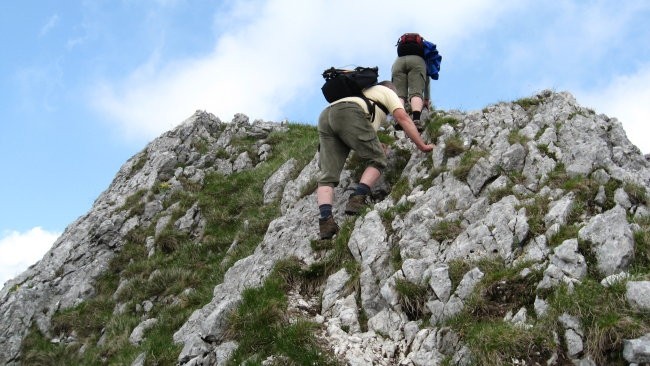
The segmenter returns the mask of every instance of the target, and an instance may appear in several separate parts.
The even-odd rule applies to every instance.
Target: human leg
[[[317,189],[317,199],[320,213],[319,224],[319,232],[321,241],[322,240],[330,239],[339,232],[339,227],[335,221],[332,212],[332,205],[334,192],[333,191],[333,187],[327,186],[319,186]]]
[[[366,206],[366,200],[372,188],[381,175],[381,171],[373,166],[368,166],[364,171],[360,179],[360,181],[354,193],[350,197],[346,205],[345,213],[349,215],[355,215],[362,211]]]
[[[354,192],[349,198],[345,209],[345,213],[351,215],[355,215],[362,211],[366,204],[367,198],[372,188],[380,177],[382,170],[387,166],[386,156],[383,148],[376,135],[376,132],[365,122],[362,129],[357,133],[353,135],[357,138],[351,142],[357,154],[367,165]]]
[[[317,188],[317,203],[319,208],[321,212],[321,217],[323,218],[328,216],[326,211],[323,211],[328,209],[322,206],[329,206],[329,214],[332,215],[332,206],[334,194],[334,188],[330,186],[326,185],[322,185]]]
[[[418,56],[408,56],[406,61],[408,70],[407,78],[408,82],[408,99],[411,106],[411,110],[413,113],[417,112],[419,118],[419,114],[422,110],[423,104],[423,96],[426,85],[426,66],[423,59]],[[414,119],[417,119],[414,115]]]
[[[334,195],[334,187],[339,181],[340,174],[350,150],[337,136],[335,132],[332,128],[332,121],[333,115],[330,106],[320,114],[318,127],[319,137],[319,162],[320,174],[318,182],[317,195],[317,202],[320,214],[319,221],[319,225],[320,239],[330,239],[339,232],[339,228],[334,219],[332,211],[332,206]]]
[[[420,115],[423,108],[423,99],[417,95],[413,95],[410,100],[410,102],[412,110],[412,117],[415,121],[415,119],[420,119]]]
[[[394,89],[399,98],[402,103],[404,107],[408,96],[408,86],[406,62],[404,57],[398,57],[393,64],[391,70],[391,81],[395,89]]]
[[[385,153],[378,138],[375,130],[369,122],[368,116],[358,104],[354,103],[347,103],[340,105],[336,105],[332,107],[330,128],[340,143],[327,145],[343,145],[347,148],[345,156],[340,156],[343,164],[346,157],[350,149],[355,150],[357,154],[367,165],[362,175],[358,188],[359,192],[355,192],[352,196],[361,196],[352,200],[362,200],[365,204],[365,199],[371,188],[379,178],[381,174],[381,170],[385,168],[387,164]],[[359,208],[350,211],[346,205],[346,213],[358,213]],[[326,192],[323,188],[322,193],[322,202],[326,202]],[[322,186],[326,181],[321,180],[318,184]],[[337,171],[339,175],[342,168],[342,164]],[[321,160],[322,163],[327,160]]]
[[[372,188],[377,181],[380,177],[381,175],[381,171],[375,167],[373,166],[368,166],[364,171],[360,179],[360,183],[364,184],[371,188]]]

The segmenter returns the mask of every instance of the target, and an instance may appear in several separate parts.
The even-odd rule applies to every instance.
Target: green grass
[[[409,320],[416,320],[421,319],[429,313],[426,303],[432,293],[430,290],[428,285],[415,284],[406,280],[400,279],[395,280],[395,289],[399,296],[399,302],[404,312],[407,316]]]
[[[547,229],[545,225],[544,218],[548,211],[549,207],[549,202],[547,198],[539,196],[533,196],[535,197],[528,201],[523,207],[527,208],[526,209],[526,214],[530,233],[534,236],[544,234]]]
[[[465,261],[458,259],[447,262],[449,268],[448,271],[452,286],[452,290],[455,290],[461,281],[463,277],[468,271],[472,269],[471,264]]]
[[[411,191],[411,188],[407,177],[401,177],[393,186],[390,195],[394,200],[398,200],[403,196],[407,194]]]
[[[452,172],[457,179],[461,181],[466,181],[468,175],[471,169],[476,163],[480,158],[487,156],[487,151],[473,149],[468,151],[463,154],[458,165],[456,167]]]
[[[277,270],[269,276],[261,287],[243,290],[241,303],[238,307],[229,317],[228,333],[230,338],[237,340],[238,346],[227,365],[240,365],[251,360],[263,360],[271,356],[281,356],[285,364],[308,365],[337,365],[335,359],[319,346],[314,336],[315,331],[319,325],[305,320],[290,321],[286,314],[287,308],[287,300],[286,293],[295,277],[294,270],[288,270],[294,275],[286,277],[287,272],[279,274]]]
[[[555,234],[549,238],[549,242],[548,245],[553,248],[558,246],[562,244],[566,240],[576,238],[578,237],[578,232],[582,226],[575,224],[565,225],[561,226],[559,231]]]
[[[649,195],[644,187],[638,184],[628,182],[623,185],[623,188],[628,195],[630,201],[634,204],[648,205],[650,203],[649,199]]]
[[[315,292],[330,275],[342,268],[346,268],[351,277],[350,291],[358,290],[359,270],[358,265],[346,247],[352,227],[351,221],[343,225],[340,232],[327,248],[330,252],[324,259],[303,268],[297,260],[292,258],[276,263],[273,271],[261,287],[248,289],[243,292],[241,305],[229,316],[228,338],[236,340],[239,345],[228,365],[257,364],[270,356],[279,357],[282,365],[339,365],[338,361],[326,350],[319,346],[314,334],[319,326],[303,319],[290,319],[287,315],[287,301],[286,294],[289,289],[298,288],[304,294],[315,296]],[[363,322],[362,311],[359,318]]]
[[[143,168],[146,163],[148,159],[148,155],[145,149],[144,151],[142,151],[140,156],[138,159],[133,165],[128,175],[129,178],[133,177],[133,176]]]
[[[146,189],[141,189],[132,195],[128,197],[123,205],[119,210],[124,211],[129,211],[129,217],[138,215],[142,215],[144,212],[144,199],[148,192]]]
[[[525,360],[527,365],[547,360],[555,348],[552,331],[547,327],[535,325],[531,328],[519,327],[501,320],[508,311],[516,312],[522,307],[527,307],[530,315],[535,297],[535,288],[542,275],[541,271],[534,271],[523,279],[519,274],[526,264],[508,268],[501,260],[482,260],[473,264],[458,261],[450,263],[450,277],[455,287],[464,274],[475,265],[483,272],[484,276],[466,302],[466,306],[461,313],[445,323],[460,335],[462,341],[471,351],[476,365],[510,365],[513,359]]]
[[[553,312],[550,317],[561,314],[565,312],[580,319],[585,335],[584,346],[586,352],[592,356],[596,364],[619,365],[627,365],[622,359],[623,340],[636,338],[650,331],[650,321],[646,314],[631,309],[625,299],[625,283],[619,283],[605,288],[597,281],[590,278],[585,278],[570,291],[564,285],[557,288],[548,300]]]
[[[513,359],[519,360],[525,364],[544,364],[552,355],[554,350],[559,348],[553,341],[553,335],[548,328],[540,326],[528,329],[516,326],[516,325],[498,320],[486,320],[467,326],[467,330],[463,334],[463,338],[474,356],[475,365],[512,365]]]
[[[432,238],[437,241],[444,244],[453,241],[464,229],[460,220],[454,220],[450,221],[444,220],[446,221],[441,221],[434,226],[431,233]]]
[[[193,149],[197,151],[201,154],[204,155],[208,153],[209,151],[209,145],[207,140],[203,138],[199,138],[201,139],[194,140],[191,145]]]
[[[523,98],[516,100],[514,103],[522,107],[523,109],[528,110],[540,104],[541,100],[537,98]]]
[[[634,260],[632,265],[631,272],[635,274],[639,279],[650,280],[650,217],[646,216],[634,220],[635,224],[639,225],[639,230],[634,232],[635,252]]]
[[[411,157],[411,153],[407,150],[401,149],[397,149],[392,147],[394,155],[388,167],[383,171],[383,176],[386,182],[392,187],[396,185],[401,181],[402,177],[402,173],[404,169],[408,163]],[[430,160],[426,160],[425,163]]]
[[[414,183],[415,186],[421,185],[423,190],[427,190],[434,186],[434,180],[441,174],[447,171],[447,168],[444,166],[440,167],[433,167],[428,169],[428,175],[425,177],[418,178]]]
[[[462,138],[458,134],[454,134],[445,140],[445,145],[444,150],[445,156],[450,157],[458,156],[466,150],[463,144]]]
[[[321,284],[325,282],[329,276],[344,267],[352,277],[351,281],[359,280],[353,276],[360,274],[359,264],[355,260],[348,248],[347,244],[354,228],[354,219],[349,219],[340,224],[340,232],[332,239],[327,247],[329,250],[323,259],[313,263],[304,270],[301,275],[310,289],[318,288]]]
[[[454,127],[460,123],[456,118],[439,113],[436,113],[431,115],[429,119],[430,123],[426,124],[425,131],[430,137],[434,143],[442,134],[440,130],[443,125],[447,124]]]
[[[542,277],[542,271],[534,271],[523,279],[519,274],[528,264],[510,267],[498,260],[483,260],[473,264],[457,260],[449,263],[452,286],[456,287],[463,275],[474,265],[478,266],[485,275],[467,300],[462,312],[445,323],[457,332],[472,353],[476,364],[509,365],[514,358],[529,364],[542,363],[549,359],[552,353],[556,351],[560,363],[569,362],[563,338],[564,328],[557,320],[560,315],[567,313],[579,319],[583,330],[585,351],[597,364],[618,365],[628,365],[622,357],[623,340],[636,338],[650,331],[650,318],[646,312],[631,308],[625,297],[625,281],[606,287],[600,284],[600,275],[592,271],[571,289],[564,285],[539,292],[536,287]],[[634,278],[641,280],[650,278],[650,217],[636,220],[640,228],[635,233],[635,253],[631,273]],[[501,320],[507,311],[515,312],[523,306],[528,310],[528,328],[518,327]],[[567,224],[550,242],[554,246],[564,238],[576,237],[579,226]],[[533,305],[536,296],[544,297],[550,306],[546,316],[538,318],[534,316]],[[594,258],[587,258],[588,266],[595,268]],[[555,333],[560,335],[560,345],[554,342]],[[579,243],[583,252],[585,243]]]
[[[568,223],[574,223],[581,219],[581,215],[594,215],[600,212],[611,209],[615,206],[614,195],[615,191],[623,185],[619,180],[611,179],[603,185],[605,196],[605,202],[598,205],[595,201],[600,185],[596,180],[582,175],[569,176],[563,163],[558,163],[553,171],[549,172],[547,183],[551,188],[560,188],[566,191],[574,193],[576,198],[574,204],[573,211]]]
[[[512,182],[509,181],[505,187],[494,189],[489,190],[487,193],[488,203],[493,204],[499,201],[504,198],[513,194],[512,191],[513,186]]]
[[[527,137],[521,134],[522,133],[518,130],[511,130],[508,136],[508,142],[512,145],[517,143],[525,147],[530,139]]]

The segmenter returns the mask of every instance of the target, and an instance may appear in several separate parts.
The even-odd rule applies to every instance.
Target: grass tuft
[[[454,127],[460,123],[456,118],[450,116],[446,116],[440,113],[436,113],[429,118],[430,122],[426,125],[425,130],[434,142],[443,134],[440,130],[443,125],[447,124]]]
[[[487,155],[487,152],[480,150],[469,150],[463,154],[457,167],[452,171],[453,175],[459,180],[465,182],[471,169],[479,159]]]
[[[450,157],[457,156],[461,154],[465,151],[465,147],[464,147],[462,138],[458,134],[454,134],[445,140],[445,145],[444,150],[445,156]]]
[[[537,98],[523,98],[516,100],[514,103],[520,106],[524,109],[527,110],[540,104],[541,100]]]
[[[447,243],[453,241],[464,229],[462,225],[461,220],[454,220],[450,221],[442,221],[436,224],[431,233],[432,238],[437,241],[441,243]]]
[[[429,313],[426,303],[431,294],[428,285],[423,285],[415,284],[406,280],[400,279],[395,280],[395,289],[399,295],[399,302],[402,308],[409,320],[417,320],[422,318]]]

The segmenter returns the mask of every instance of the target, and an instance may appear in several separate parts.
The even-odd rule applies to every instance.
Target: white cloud
[[[580,103],[591,106],[596,112],[605,114],[611,117],[616,117],[623,125],[629,139],[634,144],[645,154],[650,153],[650,118],[650,77],[650,65],[649,63],[633,74],[615,77],[607,86],[593,90],[587,90],[576,93],[576,97]]]
[[[650,141],[648,137],[650,133],[650,106],[647,102],[650,98],[650,65],[649,63],[633,74],[616,76],[607,86],[601,88],[576,92],[576,97],[579,103],[592,107],[598,113],[603,113],[611,117],[616,117],[622,124],[628,139],[645,154],[650,154]]]
[[[22,232],[13,231],[5,233],[0,238],[0,286],[4,285],[6,281],[16,276],[41,259],[54,242],[59,237],[60,233],[50,232],[46,231],[39,227],[35,227],[26,232]]]
[[[382,76],[388,79],[388,70],[394,57],[394,44],[400,33],[407,31],[417,31],[434,39],[437,44],[447,44],[449,52],[463,38],[492,25],[502,13],[513,8],[517,2],[468,0],[445,4],[434,4],[424,0],[412,2],[406,7],[391,1],[367,0],[363,1],[325,0],[302,2],[290,0],[273,0],[269,1],[244,1],[235,3],[229,14],[222,13],[215,15],[216,22],[227,22],[228,28],[218,27],[224,31],[208,55],[193,59],[159,61],[154,54],[151,61],[120,80],[97,83],[92,93],[93,105],[110,117],[127,136],[151,138],[169,129],[192,114],[197,109],[207,110],[227,122],[236,113],[244,113],[253,119],[279,120],[283,118],[282,111],[292,103],[300,103],[303,96],[318,93],[322,80],[319,75],[326,67],[370,64],[381,65],[384,70]],[[240,19],[237,25],[224,19]]]
[[[44,36],[58,24],[59,20],[59,18],[58,14],[55,14],[50,17],[46,23],[42,26],[39,34],[41,37]]]

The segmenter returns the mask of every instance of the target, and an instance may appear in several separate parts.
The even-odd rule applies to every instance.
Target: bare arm
[[[425,152],[429,152],[433,150],[434,146],[433,144],[426,144],[417,130],[415,125],[410,117],[403,108],[398,108],[393,112],[393,116],[398,123],[402,128],[405,133],[412,141],[417,147],[421,151]]]

